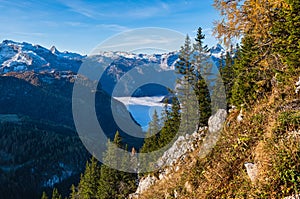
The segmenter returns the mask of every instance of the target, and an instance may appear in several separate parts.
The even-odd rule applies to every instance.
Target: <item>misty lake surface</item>
[[[160,102],[164,97],[162,96],[158,96],[160,97],[121,97],[115,98],[125,104],[128,110],[132,115],[138,124],[139,123],[144,131],[147,131],[149,122],[151,121],[153,115],[155,110],[157,111],[159,117],[161,117],[162,112],[164,104]]]

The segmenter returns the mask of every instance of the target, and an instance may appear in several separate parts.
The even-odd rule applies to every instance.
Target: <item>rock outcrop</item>
[[[199,141],[204,137],[204,133],[207,128],[208,127],[204,127],[199,130],[199,132],[195,132],[191,135],[187,134],[184,136],[179,136],[177,140],[174,143],[171,148],[164,152],[163,156],[158,160],[157,165],[159,167],[160,167],[168,165],[172,165],[179,159],[187,153],[195,150],[198,146]]]
[[[226,119],[227,115],[227,111],[223,109],[219,109],[216,113],[209,118],[208,123],[208,129],[210,133],[215,133],[221,130]]]
[[[227,115],[227,111],[223,109],[219,109],[216,113],[209,118],[208,125],[208,132],[204,139],[199,152],[199,157],[204,157],[210,152],[217,142],[219,138],[221,130],[222,130],[224,122],[225,122]]]
[[[245,165],[247,172],[248,175],[252,183],[255,183],[256,179],[257,179],[258,171],[257,165],[253,163],[246,163],[243,165]]]
[[[147,189],[152,185],[158,180],[155,176],[151,176],[149,175],[145,178],[141,179],[139,183],[139,187],[137,189],[136,193],[140,193]]]
[[[298,82],[296,82],[295,86],[296,84],[296,91],[295,89],[296,94],[300,93],[300,76]]]
[[[180,166],[179,161],[185,160],[189,153],[194,151],[201,146],[204,145],[201,149],[203,149],[204,153],[200,153],[199,156],[206,154],[209,149],[213,148],[219,136],[218,136],[222,128],[227,116],[227,112],[223,109],[219,109],[214,115],[210,117],[208,123],[208,127],[204,127],[200,128],[198,132],[194,132],[193,134],[187,134],[184,136],[179,136],[172,146],[168,150],[164,152],[163,156],[157,161],[157,166],[163,168],[158,173],[158,178],[154,176],[149,175],[146,177],[141,179],[138,186],[137,191],[129,196],[130,199],[138,198],[140,194],[159,181],[163,180],[168,179],[173,172],[177,172],[180,170]],[[186,182],[185,187],[187,191],[192,192],[192,188],[190,182]],[[176,195],[174,192],[174,198]]]
[[[292,195],[294,196],[290,196],[283,198],[286,199],[300,199],[300,195]]]
[[[139,182],[138,188],[137,189],[135,193],[129,195],[129,199],[133,199],[138,198],[139,194],[143,193],[142,192],[146,190],[155,183],[158,179],[154,176],[149,175],[146,177],[142,178]]]

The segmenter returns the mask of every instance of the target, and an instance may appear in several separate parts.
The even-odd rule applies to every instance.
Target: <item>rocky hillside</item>
[[[300,153],[300,100],[297,88],[299,87],[296,76],[290,83],[279,86],[280,82],[269,96],[253,106],[249,109],[231,109],[225,122],[223,127],[218,131],[214,132],[216,143],[206,138],[213,132],[210,130],[200,132],[192,144],[188,140],[184,144],[174,145],[175,149],[171,149],[173,154],[166,155],[172,163],[171,166],[163,169],[153,174],[150,174],[142,178],[136,193],[130,195],[131,198],[186,198],[188,199],[211,198],[295,198],[299,193],[299,173],[300,167],[299,163]],[[211,127],[217,124],[216,120],[212,123],[213,116],[210,120]],[[173,156],[179,151],[185,151],[178,156]],[[184,149],[188,143],[189,151]],[[279,93],[287,93],[283,96]],[[187,139],[182,138],[181,142]]]

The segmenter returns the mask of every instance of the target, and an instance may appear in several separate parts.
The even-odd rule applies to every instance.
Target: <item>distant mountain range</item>
[[[59,73],[69,71],[76,73],[82,64],[92,60],[95,70],[104,70],[100,79],[102,89],[112,95],[115,86],[124,75],[130,71],[135,74],[132,68],[136,70],[143,79],[150,74],[148,73],[156,74],[152,77],[153,79],[157,73],[162,77],[167,77],[170,75],[174,74],[175,64],[178,59],[178,52],[171,52],[163,54],[155,54],[151,55],[143,54],[137,54],[125,52],[100,52],[89,57],[88,56],[69,52],[61,52],[54,47],[54,46],[49,49],[43,47],[39,45],[34,45],[24,42],[22,43],[6,40],[0,44],[0,74],[5,74],[11,72],[23,72],[28,71],[52,73],[57,72]],[[167,89],[156,84],[148,85],[138,89],[133,93],[127,89],[133,81],[122,83],[124,88],[122,93],[115,93],[118,97],[132,95],[137,97],[142,96],[150,96],[167,95]],[[219,60],[222,55],[225,55],[225,51],[223,47],[218,44],[210,49],[210,54],[213,60],[217,64],[219,64]],[[129,75],[128,79],[132,79],[136,78]]]
[[[90,57],[70,52],[61,52],[54,47],[48,49],[41,46],[5,40],[0,45],[0,194],[2,198],[39,198],[42,190],[50,190],[54,186],[58,186],[63,194],[68,192],[70,185],[78,181],[79,175],[82,171],[89,156],[77,135],[72,114],[72,96],[73,86],[76,79],[81,79],[81,86],[87,90],[87,94],[95,93],[96,101],[95,107],[99,123],[108,137],[112,139],[118,129],[128,146],[138,148],[144,140],[129,136],[118,127],[112,114],[111,105],[112,102],[118,111],[117,119],[124,121],[133,120],[124,104],[111,97],[115,87],[127,74],[130,81],[122,83],[121,91],[116,96],[125,96],[132,95],[137,97],[165,95],[169,94],[166,88],[157,84],[149,84],[138,88],[131,94],[129,88],[134,82],[135,75],[140,74],[142,80],[154,78],[158,76],[167,77],[174,72],[175,64],[178,59],[178,52],[150,55],[119,52],[101,52]],[[94,79],[88,79],[77,73],[80,67],[90,62],[94,63],[90,65],[95,70],[102,70],[102,76]],[[219,45],[211,49],[210,54],[217,62],[221,55],[225,53],[224,49]],[[101,78],[96,90],[91,89],[97,78]],[[141,128],[136,124],[134,131],[142,133]],[[156,74],[152,76],[148,74]]]

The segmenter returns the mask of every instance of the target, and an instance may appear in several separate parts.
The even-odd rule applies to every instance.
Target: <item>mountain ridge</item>
[[[83,61],[88,55],[81,55],[77,53],[69,52],[67,51],[61,52],[54,46],[48,49],[40,45],[35,45],[25,42],[17,42],[10,40],[4,40],[0,45],[0,74],[2,74],[13,71],[18,71],[20,72],[31,69],[40,71],[44,70],[45,71],[49,70],[50,68],[58,70],[65,70],[67,69],[76,72],[78,69],[78,63],[74,62],[69,62],[70,66],[69,68],[65,67],[61,67],[59,68],[55,65],[58,60],[64,64],[59,64],[60,66],[66,64],[63,62],[74,61]],[[155,63],[160,62],[161,68],[166,70],[170,69],[174,70],[174,63],[178,57],[178,52],[176,51],[167,53],[157,54],[138,54],[134,53],[117,51],[118,52],[103,52],[99,51],[99,52],[90,56],[97,57],[109,57],[115,60],[122,58],[132,60],[146,60],[151,63]],[[220,55],[225,55],[225,50],[222,46],[218,44],[210,49],[209,54],[213,57],[220,58]],[[177,55],[177,57],[175,58],[171,56]],[[101,59],[97,60],[101,62]],[[169,60],[170,56],[172,58]]]

